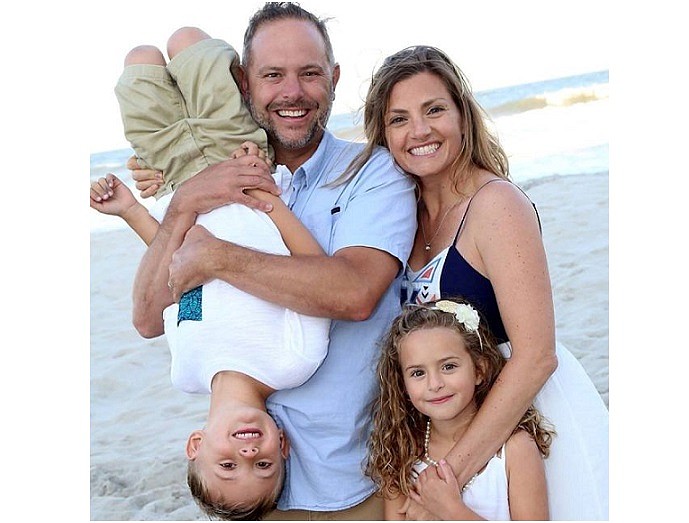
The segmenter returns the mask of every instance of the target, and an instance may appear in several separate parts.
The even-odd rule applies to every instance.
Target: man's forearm
[[[187,231],[194,223],[196,219],[196,213],[178,211],[171,205],[156,234],[141,261],[134,281],[133,296],[133,323],[138,332],[144,337],[149,338],[158,336],[164,333],[162,311],[173,302],[171,293],[168,285],[170,261],[173,253],[181,244]]]
[[[387,253],[372,248],[352,247],[341,250],[333,256],[284,256],[265,254],[222,241],[214,252],[214,276],[250,294],[307,315],[349,320],[363,320],[369,317],[383,294],[394,278],[399,266],[397,260]]]

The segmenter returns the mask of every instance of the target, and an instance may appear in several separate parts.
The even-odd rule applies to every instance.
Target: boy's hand
[[[250,141],[245,141],[238,149],[234,151],[230,157],[231,159],[235,159],[244,156],[256,156],[262,160],[267,164],[269,168],[272,167],[273,163],[264,150],[260,149],[258,145]]]
[[[132,179],[136,182],[135,185],[136,189],[140,191],[141,198],[146,198],[154,196],[163,183],[163,173],[149,169],[143,169],[139,166],[136,156],[132,156],[127,161],[126,166],[131,172]]]
[[[104,214],[118,216],[122,217],[135,206],[139,204],[129,188],[118,178],[113,174],[108,174],[97,181],[91,183],[90,192],[90,207]]]

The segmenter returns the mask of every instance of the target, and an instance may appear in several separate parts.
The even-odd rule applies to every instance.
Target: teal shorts
[[[173,58],[167,66],[139,64],[126,66],[115,88],[123,123],[125,135],[137,155],[141,167],[163,172],[164,183],[154,196],[158,198],[172,191],[180,184],[208,166],[226,159],[245,141],[252,141],[269,153],[266,134],[255,122],[245,106],[231,70],[238,65],[239,59],[234,49],[221,39],[205,39],[187,48]]]

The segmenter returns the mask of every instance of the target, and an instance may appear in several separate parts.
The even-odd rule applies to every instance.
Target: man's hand
[[[127,161],[126,166],[131,172],[132,179],[136,182],[135,185],[136,189],[140,191],[140,196],[143,198],[154,196],[163,183],[163,173],[149,169],[143,169],[139,166],[136,156],[132,156]]]
[[[168,284],[174,301],[178,303],[182,294],[212,279],[209,273],[208,264],[211,258],[210,251],[220,241],[201,225],[194,225],[188,231],[181,246],[173,254],[169,269],[169,277]]]
[[[252,208],[267,212],[272,211],[272,206],[245,193],[247,189],[260,189],[279,196],[281,191],[275,183],[267,163],[258,156],[246,155],[238,158],[232,158],[208,167],[182,184],[175,192],[171,205],[177,206],[181,210],[194,212],[198,214],[205,213],[228,203],[240,203]]]

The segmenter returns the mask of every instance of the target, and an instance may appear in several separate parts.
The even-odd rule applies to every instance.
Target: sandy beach
[[[130,230],[91,233],[90,323],[91,445],[91,500],[90,515],[92,520],[208,520],[196,507],[185,484],[186,460],[183,453],[184,443],[190,431],[204,426],[208,396],[192,396],[173,389],[169,377],[169,354],[164,336],[153,340],[142,339],[131,326],[131,288],[137,265],[144,251],[144,244]],[[607,404],[608,396],[608,173],[541,178],[521,184],[539,209],[553,287],[558,338],[579,359]]]

